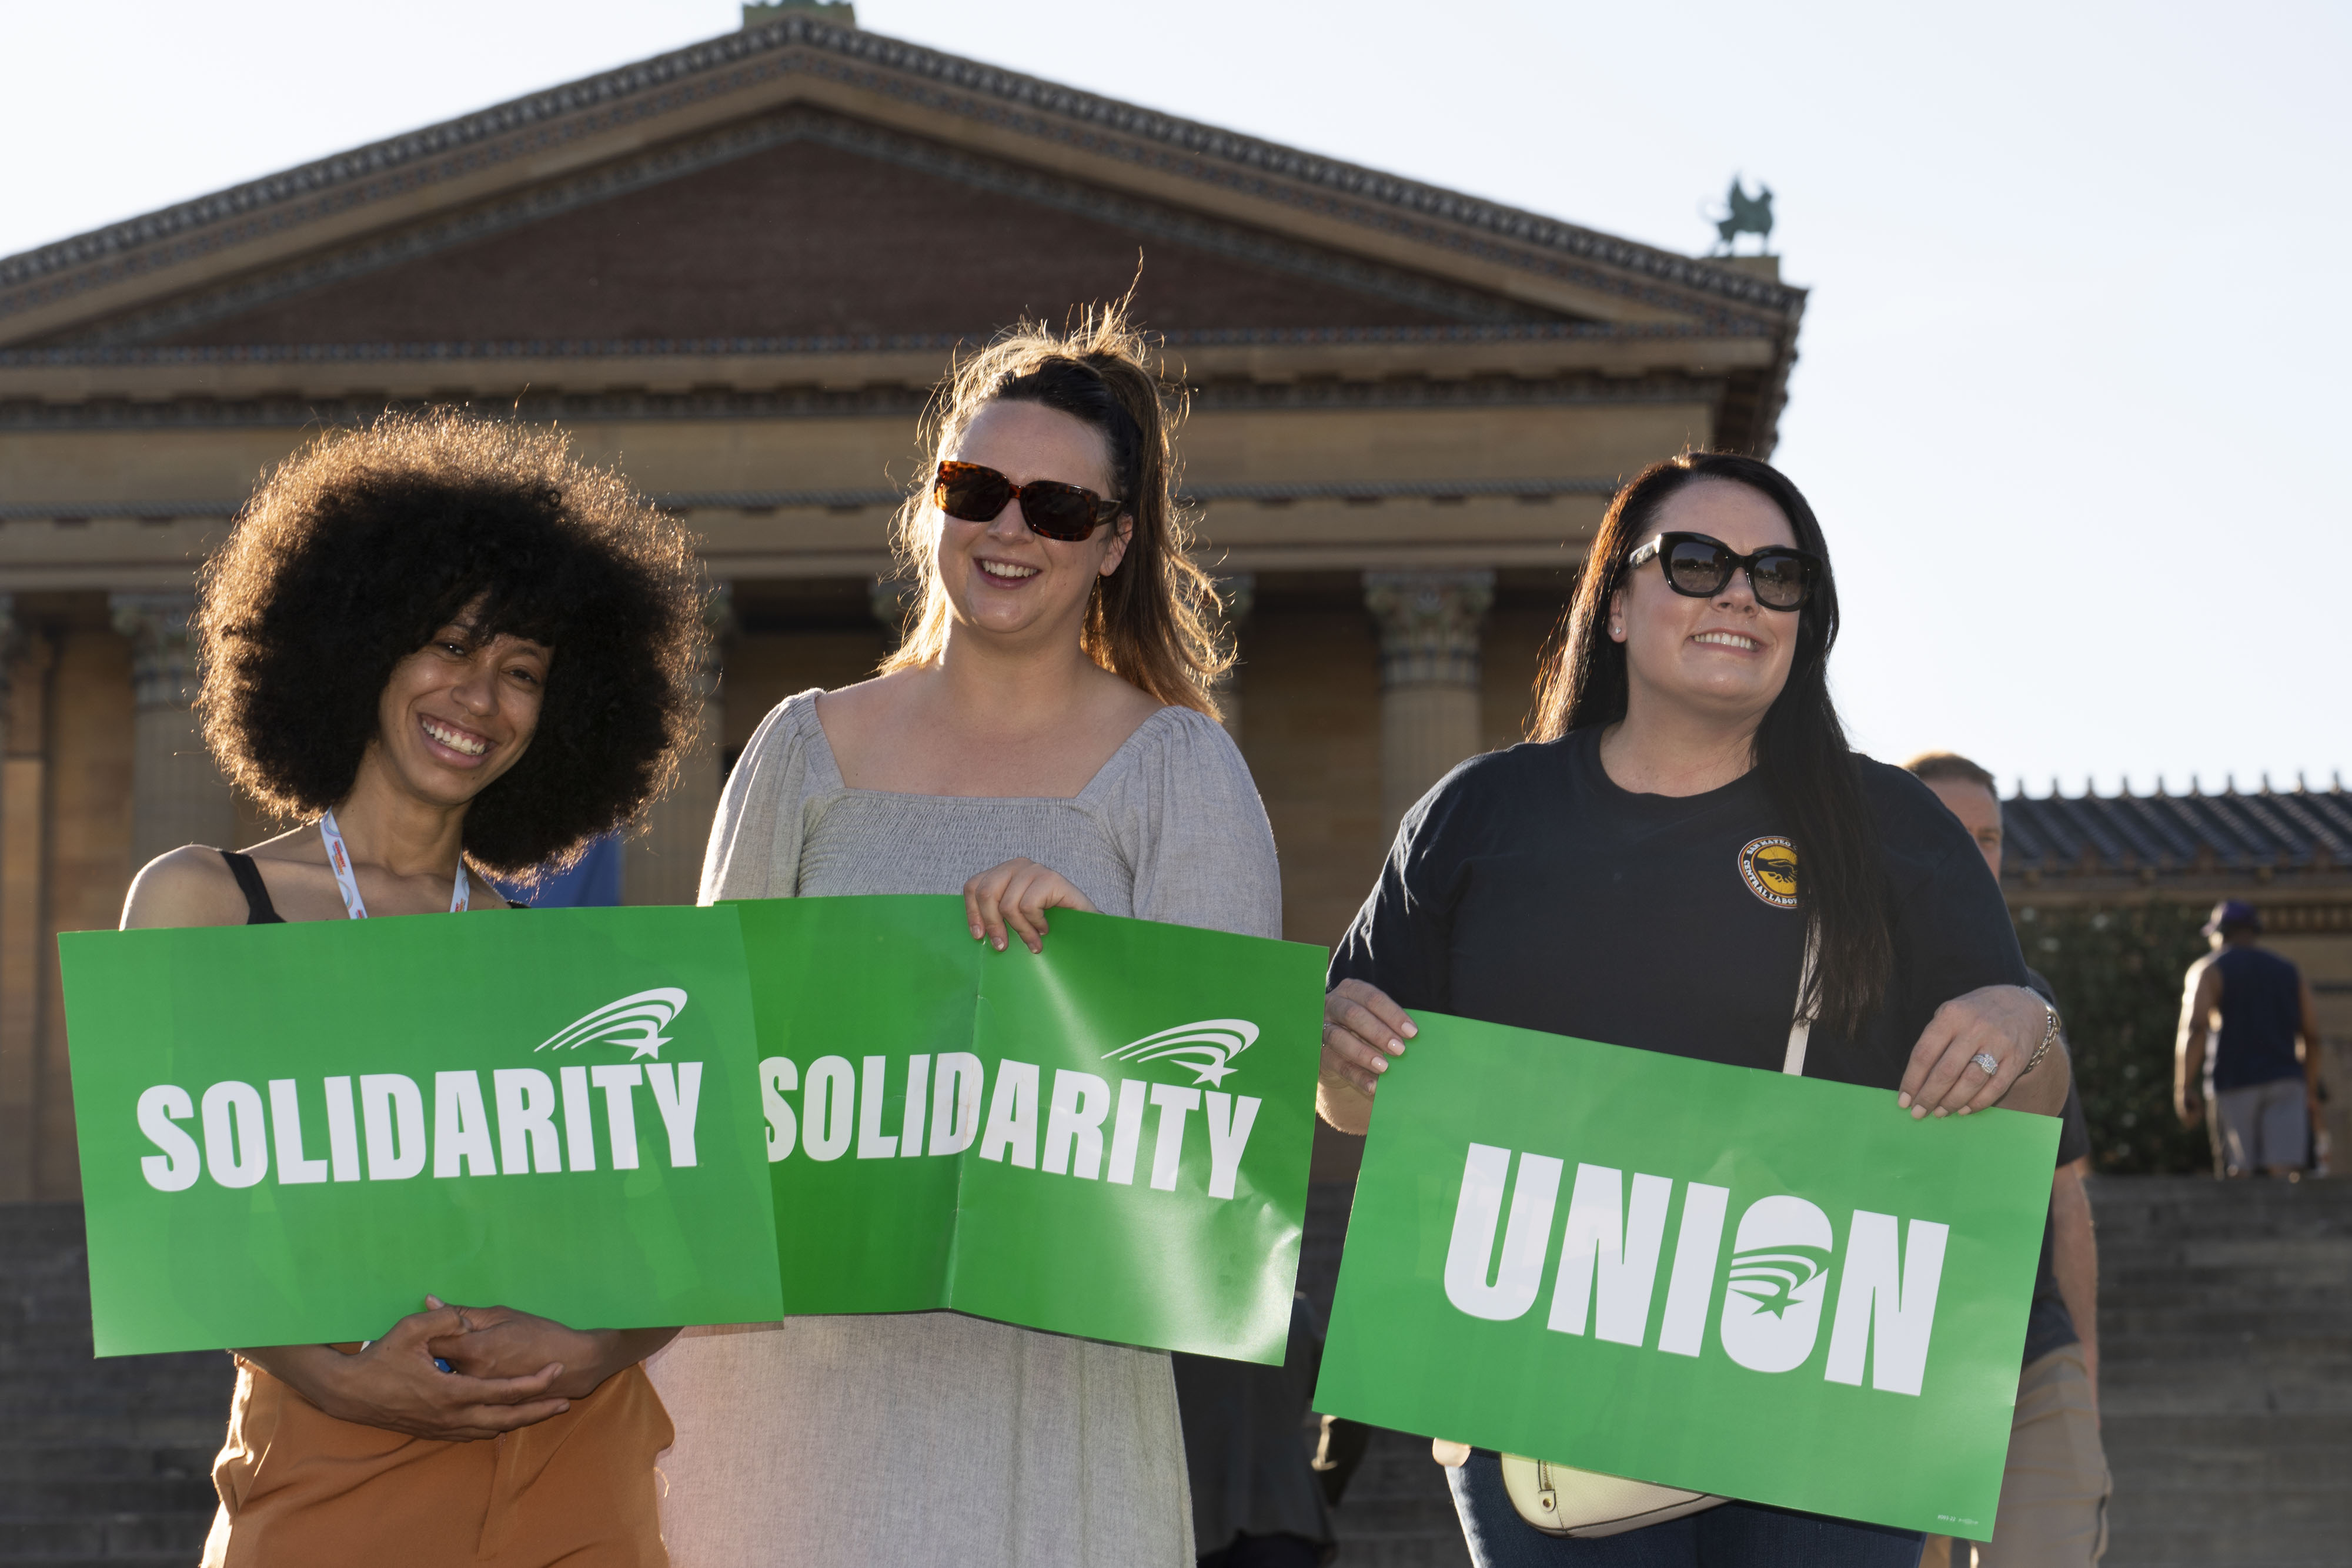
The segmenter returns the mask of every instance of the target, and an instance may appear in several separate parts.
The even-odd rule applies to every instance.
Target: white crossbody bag
[[[1727,1499],[1554,1465],[1542,1460],[1507,1454],[1501,1456],[1501,1473],[1508,1497],[1520,1518],[1531,1526],[1550,1535],[1588,1538],[1604,1537],[1660,1523],[1720,1505]],[[1782,1072],[1802,1076],[1811,1020],[1801,1009],[1813,973],[1814,952],[1809,940],[1801,977],[1798,1014],[1789,1032]]]

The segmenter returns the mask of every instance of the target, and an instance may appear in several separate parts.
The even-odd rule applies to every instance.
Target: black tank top
[[[248,905],[247,925],[284,923],[282,916],[276,912],[264,881],[252,857],[242,852],[219,851],[245,895]]]
[[[275,910],[265,883],[253,858],[241,852],[222,851],[221,855],[235,877],[248,904],[247,925],[284,923],[284,918]],[[522,900],[509,900],[509,907],[520,908],[528,906]]]

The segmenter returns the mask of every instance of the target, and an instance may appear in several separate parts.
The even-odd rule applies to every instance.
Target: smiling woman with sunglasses
[[[1406,1009],[1420,1007],[1564,1035],[1885,1089],[1890,1117],[1963,1114],[1994,1104],[2056,1115],[2070,1082],[2056,1015],[2033,995],[2000,894],[1968,833],[1916,779],[1849,750],[1825,679],[1839,612],[1829,552],[1810,505],[1783,475],[1755,458],[1698,452],[1653,465],[1620,491],[1600,529],[1539,694],[1534,742],[1464,763],[1407,814],[1380,881],[1334,957],[1327,1008],[1320,1110],[1342,1132],[1366,1131],[1380,1076],[1416,1032]],[[1595,1489],[1552,1467],[1556,1512],[1532,1521],[1515,1506],[1503,1456],[1438,1444],[1474,1559],[1484,1568],[1590,1563],[1667,1568],[1767,1563],[1836,1568],[1911,1568],[1923,1550],[1920,1534],[1675,1492],[1613,1511],[1663,1521],[1607,1535],[1562,1536],[1538,1526],[1606,1520]]]
[[[900,517],[902,552],[923,593],[903,646],[864,685],[792,697],[768,716],[731,775],[705,862],[704,898],[962,893],[971,939],[1041,951],[1052,908],[1091,910],[1270,936],[1280,934],[1279,883],[1271,833],[1241,756],[1216,722],[1208,687],[1226,662],[1212,633],[1208,580],[1190,562],[1171,494],[1172,420],[1140,342],[1110,313],[1066,336],[1024,328],[961,365],[941,391],[929,466]],[[651,1369],[678,1432],[665,1471],[664,1533],[677,1568],[954,1563],[962,1568],[1192,1567],[1184,1450],[1169,1356],[935,1312],[894,1316],[815,1317],[684,1334]]]

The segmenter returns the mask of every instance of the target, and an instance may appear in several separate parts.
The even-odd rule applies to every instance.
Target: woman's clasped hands
[[[284,1378],[329,1416],[418,1437],[459,1443],[492,1437],[557,1416],[673,1331],[581,1331],[507,1307],[459,1307],[426,1296],[426,1310],[401,1319],[382,1337],[348,1353],[323,1346],[245,1352],[246,1356]]]
[[[470,1441],[490,1437],[548,1419],[568,1409],[566,1368],[560,1357],[542,1354],[544,1343],[526,1347],[519,1335],[486,1335],[491,1317],[480,1310],[449,1306],[427,1296],[427,1310],[404,1317],[383,1336],[346,1354],[323,1346],[242,1353],[290,1384],[330,1416],[439,1441]]]

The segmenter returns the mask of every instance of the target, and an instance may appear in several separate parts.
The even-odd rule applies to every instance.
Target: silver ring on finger
[[[1979,1051],[1969,1059],[1972,1064],[1979,1068],[1989,1077],[1997,1075],[2000,1065],[1999,1061],[1989,1052]]]

